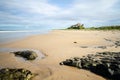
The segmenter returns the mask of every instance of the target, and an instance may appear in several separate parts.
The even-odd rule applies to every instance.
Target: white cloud
[[[108,21],[111,19],[115,19],[119,17],[118,16],[120,13],[120,12],[114,9],[114,7],[119,0],[83,0],[85,1],[81,0],[76,0],[74,4],[73,5],[75,6],[73,6],[71,11],[75,13],[73,14],[77,16],[76,17],[82,18],[80,19],[87,24],[95,24],[97,23],[94,22],[99,21],[97,24],[99,25],[99,24],[103,24],[103,25]],[[110,22],[109,23],[110,25]]]
[[[70,6],[66,8],[55,5],[48,3],[48,0],[14,0],[8,1],[10,0],[3,0],[5,1],[0,1],[0,5],[1,4],[3,5],[1,6],[7,10],[2,10],[0,13],[0,17],[3,18],[3,21],[0,21],[0,25],[1,24],[4,22],[23,24],[30,25],[38,25],[53,26],[55,29],[55,27],[68,26],[75,23],[80,22],[84,23],[87,26],[93,26],[105,24],[105,25],[110,24],[112,25],[113,22],[110,21],[120,20],[120,16],[119,18],[120,13],[119,9],[116,9],[115,7],[118,2],[120,3],[119,0],[75,0]],[[113,23],[116,24],[114,23],[118,24],[120,22],[118,21],[116,22]],[[7,20],[8,19],[10,20]]]
[[[4,3],[6,7],[7,6],[8,9],[18,9],[25,12],[34,13],[38,14],[47,15],[56,13],[59,9],[57,6],[54,6],[47,3],[47,1],[41,0],[13,0],[9,1],[5,1]]]

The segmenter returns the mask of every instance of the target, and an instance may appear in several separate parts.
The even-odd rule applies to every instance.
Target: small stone
[[[73,42],[76,43],[78,42]]]
[[[88,48],[88,46],[79,46],[82,48]]]

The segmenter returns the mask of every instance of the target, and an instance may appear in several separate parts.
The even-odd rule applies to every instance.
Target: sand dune
[[[20,48],[25,49],[23,48],[30,49],[34,49],[39,50],[44,54],[47,56],[43,59],[41,60],[31,61],[33,62],[25,61],[21,60],[14,56],[14,55],[7,52],[3,53],[0,53],[0,63],[1,67],[0,68],[5,67],[17,67],[26,68],[30,70],[34,73],[35,73],[39,74],[32,80],[97,80],[105,80],[104,78],[93,73],[85,70],[79,69],[73,67],[65,66],[60,66],[59,63],[60,62],[68,58],[73,57],[81,57],[88,54],[95,54],[96,52],[111,51],[118,51],[120,50],[120,46],[116,48],[114,44],[115,41],[120,40],[120,31],[83,31],[65,30],[55,30],[47,34],[39,35],[28,37],[22,40],[20,40],[13,42],[5,44],[1,44],[0,47],[3,48]],[[98,48],[98,46],[104,46],[108,47],[106,49]],[[80,46],[87,46],[87,48],[83,48]],[[74,43],[75,42],[77,43]]]

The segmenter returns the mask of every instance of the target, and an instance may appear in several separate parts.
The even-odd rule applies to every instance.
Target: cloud
[[[109,20],[118,18],[118,17],[120,13],[117,9],[116,11],[114,7],[116,4],[116,3],[120,3],[119,0],[96,0],[98,1],[94,0],[88,0],[90,1],[86,0],[82,1],[80,0],[76,0],[75,4],[74,2],[75,7],[74,5],[72,12],[73,10],[75,15],[76,13],[76,16],[80,17],[82,20],[85,19],[83,22],[86,21],[87,24],[99,25],[103,24],[101,25],[106,25],[111,24],[112,26],[111,22],[108,22]],[[97,24],[96,22],[97,20]]]
[[[65,7],[59,5],[59,1],[57,4],[57,0],[53,5],[52,1],[50,4],[49,1],[50,0],[1,0],[0,3],[0,18],[1,16],[0,22],[1,26],[3,24],[23,25],[27,25],[34,26],[34,25],[41,26],[56,28],[67,27],[78,22],[84,23],[86,27],[87,26],[93,26],[110,25],[119,24],[120,22],[120,16],[119,18],[120,12],[120,7],[119,5],[120,1],[118,0],[76,0],[72,1],[72,2],[67,4],[67,2],[63,5],[66,5]],[[70,5],[68,6],[67,6],[68,4]]]

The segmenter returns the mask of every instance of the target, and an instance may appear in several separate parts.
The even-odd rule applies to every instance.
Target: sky
[[[85,25],[85,27],[103,26],[106,25],[119,25],[120,23],[120,0],[0,0],[0,29],[5,28],[13,29],[15,25],[15,27],[29,29],[29,28],[34,29],[58,29],[65,28],[77,23],[81,23]]]

